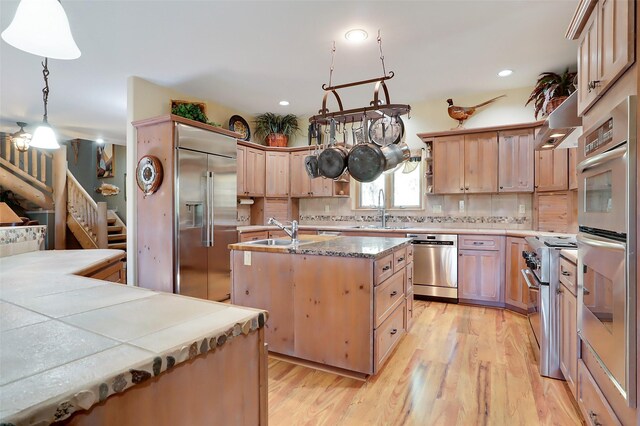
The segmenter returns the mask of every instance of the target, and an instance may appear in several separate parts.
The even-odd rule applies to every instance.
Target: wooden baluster
[[[31,155],[30,174],[31,176],[37,179],[38,175],[37,174],[37,153],[35,149],[31,149]]]
[[[14,145],[12,144],[10,144],[12,164],[17,165],[18,165],[18,152]]]
[[[44,155],[41,151],[40,156],[40,171],[39,169],[40,176],[40,180],[41,182],[46,183],[46,155]]]
[[[12,144],[10,138],[7,136],[5,136],[5,144],[4,157],[2,157],[8,161],[10,161],[11,153],[11,146]]]

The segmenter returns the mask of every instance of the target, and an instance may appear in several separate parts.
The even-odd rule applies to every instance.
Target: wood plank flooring
[[[269,359],[269,422],[270,426],[291,425],[546,425],[580,425],[582,420],[565,382],[541,377],[527,338],[526,317],[503,310],[415,300],[415,323],[379,375],[363,382],[273,359]]]

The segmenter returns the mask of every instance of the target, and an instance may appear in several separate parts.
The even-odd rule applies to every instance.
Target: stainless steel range
[[[562,379],[559,360],[560,335],[559,314],[559,306],[556,300],[559,289],[559,257],[561,249],[577,249],[575,238],[565,237],[529,237],[525,239],[533,251],[522,252],[528,268],[521,271],[529,289],[529,305],[528,309],[529,331],[529,339],[539,361],[540,374],[549,377]]]

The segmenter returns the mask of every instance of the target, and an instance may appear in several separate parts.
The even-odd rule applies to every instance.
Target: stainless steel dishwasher
[[[414,273],[413,277],[414,289],[414,294],[433,297],[458,300],[457,282],[457,264],[458,260],[457,245],[457,235],[435,234],[407,234],[407,238],[412,238],[414,247]]]

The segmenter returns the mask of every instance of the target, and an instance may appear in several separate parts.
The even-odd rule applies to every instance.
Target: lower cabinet
[[[269,232],[267,231],[256,231],[252,232],[248,232],[240,233],[239,236],[239,242],[243,242],[260,240],[269,238]]]
[[[476,237],[465,236],[465,241],[461,246],[477,245],[479,247],[485,246],[489,249],[465,249],[459,250],[458,269],[458,295],[464,302],[496,304],[504,303],[503,285],[504,277],[504,237],[490,237],[491,241],[486,241],[490,238],[480,236]],[[477,237],[477,241],[472,240]]]
[[[121,284],[126,284],[126,274],[124,269],[125,253],[123,252],[122,254],[84,271],[81,271],[79,274],[87,277],[111,282]]]
[[[522,251],[529,250],[528,245],[524,238],[507,237],[506,242],[506,260],[505,264],[506,268],[505,275],[505,303],[510,308],[515,308],[522,313],[526,312],[528,305],[528,288],[522,275],[521,270],[526,268],[526,264],[522,255]]]
[[[609,404],[592,376],[584,363],[578,360],[577,377],[578,382],[577,393],[577,398],[578,404],[587,424],[606,426],[621,425],[615,413]]]
[[[575,397],[577,393],[577,374],[578,352],[577,315],[577,299],[575,295],[571,293],[569,289],[562,284],[559,284],[559,295],[558,299],[560,318],[560,368],[571,391]]]

